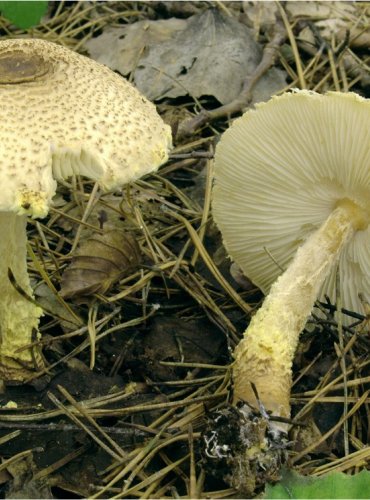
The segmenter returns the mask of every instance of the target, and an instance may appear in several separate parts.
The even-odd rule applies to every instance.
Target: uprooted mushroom
[[[55,192],[57,181],[78,173],[94,180],[105,189],[115,189],[153,170],[166,161],[171,144],[170,128],[164,124],[152,104],[124,79],[104,66],[59,45],[39,39],[19,39],[0,41],[0,118],[1,122],[0,145],[0,251],[1,255],[0,268],[0,377],[6,380],[21,381],[44,364],[38,348],[23,349],[38,337],[38,325],[42,310],[18,292],[8,278],[9,268],[19,286],[32,298],[32,291],[27,271],[26,227],[27,217],[46,217]]]
[[[368,294],[370,284],[370,228],[370,102],[353,93],[330,92],[325,95],[307,91],[294,91],[272,99],[247,112],[233,123],[222,137],[216,151],[213,209],[214,218],[222,233],[225,246],[229,254],[251,280],[268,294],[262,306],[252,318],[242,340],[235,350],[233,367],[234,403],[246,408],[262,406],[273,417],[289,418],[293,360],[300,334],[313,308],[315,300],[326,295],[335,303],[336,272],[340,274],[340,294],[344,308],[361,311],[358,293]],[[287,432],[287,424],[275,421],[270,424],[277,433]]]

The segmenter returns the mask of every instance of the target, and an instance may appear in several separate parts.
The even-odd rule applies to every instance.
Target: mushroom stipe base
[[[279,417],[290,418],[290,392],[292,381],[292,365],[300,334],[310,314],[323,282],[336,262],[341,250],[357,230],[368,225],[363,211],[350,201],[344,200],[334,210],[323,225],[307,239],[305,243],[299,248],[291,264],[273,285],[269,294],[252,320],[235,352],[235,361],[233,367],[234,389],[234,402],[246,402],[255,407],[257,406],[256,398],[251,383],[255,385],[260,399],[266,410]],[[275,423],[276,427],[286,431],[287,424]]]
[[[203,445],[203,464],[206,471],[210,474],[222,479],[237,491],[244,498],[249,498],[268,482],[275,482],[279,480],[281,466],[286,462],[288,441],[286,434],[282,432],[276,432],[272,422],[267,414],[252,410],[248,405],[243,404],[236,407],[228,406],[210,414],[206,430],[202,435]]]

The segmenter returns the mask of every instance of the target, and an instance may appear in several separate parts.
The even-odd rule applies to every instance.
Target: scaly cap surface
[[[104,66],[59,45],[39,39],[0,40],[0,118],[1,122],[0,145],[0,182],[1,188],[0,211],[14,211],[18,213],[27,213],[35,217],[45,216],[56,188],[56,180],[75,174],[81,174],[98,181],[103,188],[113,189],[154,170],[167,159],[171,143],[170,127],[165,125],[157,113],[154,105],[145,98],[127,81]]]
[[[353,93],[328,92],[325,96],[309,91],[295,91],[272,99],[257,106],[235,121],[223,135],[216,149],[213,209],[214,218],[222,233],[227,250],[248,277],[266,293],[271,285],[288,265],[300,244],[324,222],[337,205],[349,200],[363,209],[365,214],[370,214],[370,102]],[[365,227],[358,231],[341,253],[339,267],[343,307],[362,312],[357,293],[369,294],[370,288],[370,228]],[[323,286],[322,295],[327,294],[335,303],[335,269]]]

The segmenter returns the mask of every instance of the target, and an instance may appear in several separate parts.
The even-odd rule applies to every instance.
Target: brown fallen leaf
[[[96,293],[105,293],[113,284],[124,276],[129,274],[140,263],[141,259],[139,246],[134,236],[128,232],[113,230],[115,231],[108,231],[104,234],[95,234],[80,243],[73,256],[71,264],[67,267],[63,274],[61,282],[61,295],[65,298],[74,298],[80,296],[87,296]]]
[[[187,24],[186,20],[181,19],[171,18],[172,19],[158,20],[154,21],[148,20],[138,21],[138,22],[117,27],[110,27],[104,30],[102,34],[87,41],[84,46],[87,50],[90,56],[97,61],[126,76],[135,70],[141,57],[146,53],[151,46],[173,38],[177,32],[183,30]]]
[[[188,19],[185,28],[176,32],[170,39],[154,44],[150,48],[140,59],[134,74],[135,85],[151,100],[157,100],[165,98],[174,98],[188,94],[199,98],[206,95],[212,95],[222,104],[228,103],[235,99],[241,92],[245,78],[251,74],[261,60],[262,52],[262,47],[255,41],[253,32],[244,25],[217,8],[207,10]],[[276,69],[272,79],[266,81],[264,76],[259,89],[258,101],[265,100],[285,86],[285,72]],[[267,88],[263,88],[265,82]]]
[[[84,46],[92,58],[125,75],[132,72],[136,87],[151,100],[155,100],[190,95],[194,97],[213,96],[222,104],[230,102],[239,95],[246,77],[252,73],[260,61],[263,49],[255,40],[253,31],[237,20],[218,9],[211,8],[185,19],[144,20],[125,26],[106,29],[101,35],[86,42]],[[255,86],[253,93],[253,103],[268,99],[286,86],[286,72],[277,68],[270,68]]]

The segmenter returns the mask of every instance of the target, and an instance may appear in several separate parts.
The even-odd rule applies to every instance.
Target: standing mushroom
[[[360,310],[358,292],[368,293],[370,283],[370,115],[370,102],[353,93],[330,92],[325,95],[307,91],[297,91],[276,97],[248,112],[234,122],[222,137],[216,151],[213,211],[215,220],[222,233],[227,251],[248,277],[268,295],[262,306],[254,316],[235,352],[235,361],[233,366],[234,402],[245,402],[257,408],[256,396],[252,388],[252,382],[264,407],[275,416],[288,418],[291,414],[289,401],[292,378],[292,364],[299,337],[316,299],[326,294],[335,301],[335,278],[338,267],[343,307]],[[286,431],[286,425],[275,423],[275,428]]]
[[[36,217],[46,216],[56,189],[56,181],[78,173],[96,181],[105,189],[114,189],[156,169],[167,159],[171,143],[170,128],[164,124],[152,104],[124,79],[104,66],[59,45],[38,39],[20,39],[0,41],[0,118],[1,122],[0,145],[0,253],[0,377],[6,380],[21,381],[43,365],[41,355],[37,349],[18,350],[32,342],[37,335],[41,309],[18,293],[8,279],[8,268],[12,271],[18,284],[32,297],[32,291],[27,273],[26,250],[26,230],[27,216]]]

